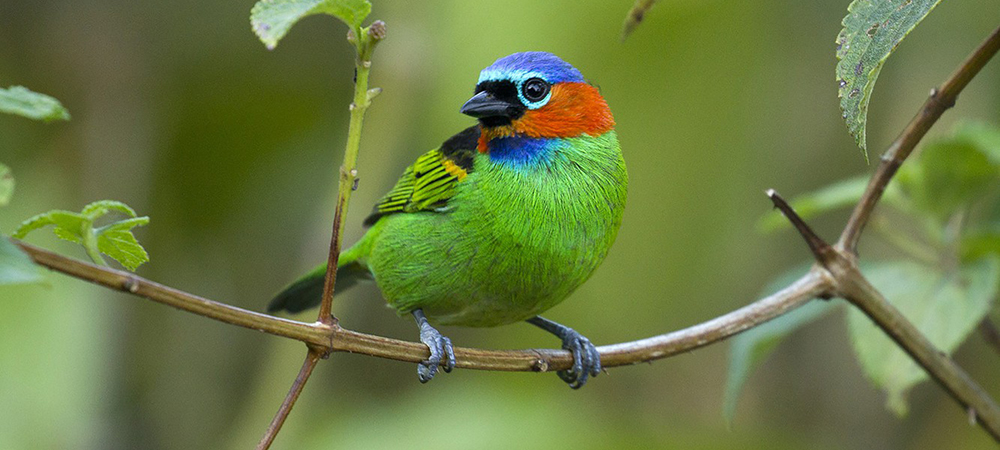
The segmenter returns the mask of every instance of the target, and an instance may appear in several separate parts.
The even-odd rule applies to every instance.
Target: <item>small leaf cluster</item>
[[[31,231],[50,225],[54,234],[62,239],[82,245],[96,264],[105,265],[101,254],[111,257],[131,271],[149,260],[148,254],[132,233],[132,229],[150,223],[147,216],[138,217],[133,209],[121,202],[112,200],[103,200],[88,204],[78,213],[60,210],[54,210],[34,216],[23,222],[13,234],[15,238],[22,238]],[[123,214],[128,217],[102,226],[96,226],[95,222],[112,211]]]
[[[940,350],[951,353],[963,342],[989,312],[995,302],[1000,275],[1000,128],[980,123],[960,124],[950,136],[928,143],[914,159],[901,169],[895,182],[888,187],[882,202],[891,209],[875,217],[870,225],[887,244],[898,250],[898,257],[862,264],[861,269],[870,282]],[[887,406],[899,415],[906,414],[905,394],[914,385],[927,378],[927,374],[861,312],[855,308],[848,308],[847,329],[856,357],[868,377],[887,393]],[[754,367],[765,359],[779,342],[797,328],[841,308],[842,302],[812,302],[806,306],[738,336],[731,347],[729,377],[724,404],[725,415],[731,419],[740,389]],[[864,178],[851,178],[801,196],[790,202],[801,215],[810,217],[857,203],[866,185]],[[806,271],[809,267],[797,267],[774,281],[768,293],[775,291]],[[782,228],[786,222],[778,220],[776,211],[760,220],[761,229],[772,230]]]

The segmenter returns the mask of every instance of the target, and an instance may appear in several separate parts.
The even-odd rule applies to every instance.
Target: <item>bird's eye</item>
[[[522,89],[522,93],[527,100],[531,102],[536,102],[545,98],[545,96],[549,93],[550,87],[548,83],[539,78],[532,78],[524,82]]]

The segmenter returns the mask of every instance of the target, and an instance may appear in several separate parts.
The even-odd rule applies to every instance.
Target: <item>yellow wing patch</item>
[[[444,168],[448,173],[457,178],[458,181],[462,181],[467,175],[467,171],[462,168],[458,166],[453,162],[449,160],[445,159],[442,164]]]

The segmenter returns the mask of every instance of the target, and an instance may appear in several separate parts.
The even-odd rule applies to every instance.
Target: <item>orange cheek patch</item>
[[[545,106],[536,110],[529,110],[519,119],[514,122],[511,131],[532,137],[575,137],[585,134],[596,136],[611,130],[615,125],[613,117],[605,101],[594,86],[584,83],[562,83],[553,85],[550,100]]]
[[[523,116],[507,126],[483,128],[477,147],[479,152],[486,153],[489,149],[488,144],[491,139],[520,135],[536,138],[565,138],[585,135],[598,136],[612,129],[615,123],[607,104],[595,87],[585,83],[561,83],[552,86],[551,97],[546,105],[536,110],[527,110]]]

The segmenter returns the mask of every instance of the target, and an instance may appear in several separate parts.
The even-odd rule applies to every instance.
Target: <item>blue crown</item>
[[[536,77],[541,78],[550,83],[573,82],[585,82],[582,74],[575,68],[558,57],[548,52],[522,52],[512,54],[497,60],[490,66],[482,70],[478,82],[501,80],[508,80],[516,82],[522,82],[530,78]]]

